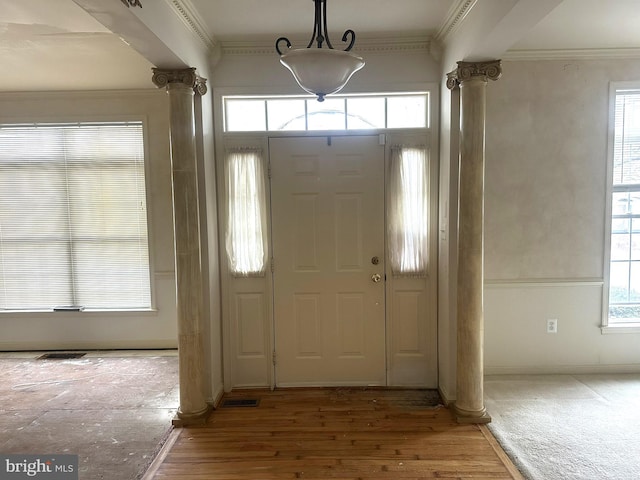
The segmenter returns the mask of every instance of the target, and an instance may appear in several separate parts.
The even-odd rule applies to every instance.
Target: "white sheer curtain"
[[[264,275],[267,261],[267,226],[264,169],[261,149],[249,148],[227,149],[225,166],[227,194],[228,198],[227,208],[226,246],[231,274],[239,276]]]
[[[423,276],[427,273],[428,249],[428,162],[427,149],[423,147],[414,147],[392,146],[391,151],[390,167],[388,181],[387,228],[389,255],[392,273],[396,275],[411,276]]]

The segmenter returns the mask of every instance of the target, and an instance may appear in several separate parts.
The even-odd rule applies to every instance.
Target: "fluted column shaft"
[[[167,89],[170,105],[170,133],[174,234],[179,361],[180,406],[174,424],[185,425],[203,422],[209,410],[204,391],[204,349],[202,327],[202,274],[199,213],[198,178],[195,137],[194,94],[206,94],[205,80],[196,75],[194,68],[177,71],[154,69],[153,82],[159,87]]]
[[[459,85],[461,97],[460,126],[459,192],[458,233],[457,314],[457,392],[454,410],[459,422],[484,423],[491,421],[484,406],[483,391],[483,345],[484,329],[483,306],[483,262],[484,188],[486,87],[488,79],[496,80],[501,74],[500,61],[476,63],[458,62],[458,69],[449,76],[448,87]]]

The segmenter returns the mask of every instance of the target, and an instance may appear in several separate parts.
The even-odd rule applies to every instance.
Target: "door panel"
[[[384,147],[379,145],[377,136],[356,137],[278,138],[270,140],[273,248],[274,254],[274,314],[276,357],[276,382],[278,386],[317,385],[386,385],[384,281],[374,282],[371,277],[376,273],[384,280]],[[381,260],[376,266],[370,260],[375,256]]]

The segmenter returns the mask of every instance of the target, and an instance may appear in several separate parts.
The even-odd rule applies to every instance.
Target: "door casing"
[[[437,323],[437,297],[438,169],[436,151],[430,146],[432,133],[423,131],[407,132],[396,131],[378,135],[380,142],[385,143],[385,172],[387,166],[391,144],[426,145],[429,149],[429,198],[430,202],[429,223],[429,245],[430,257],[428,274],[422,279],[386,277],[386,305],[387,385],[421,388],[438,388]],[[275,387],[274,361],[275,357],[273,308],[272,297],[273,287],[271,275],[263,277],[234,278],[227,273],[226,256],[222,245],[220,259],[223,274],[221,284],[223,304],[222,309],[224,388],[227,392],[234,388]],[[236,146],[261,147],[267,156],[269,138],[291,137],[285,134],[271,135],[232,135],[224,137],[223,147]],[[225,201],[224,172],[219,172],[218,181],[221,204],[220,225],[224,225],[224,205]],[[261,334],[245,343],[241,332],[257,331]],[[398,321],[402,311],[412,313],[403,321]],[[334,133],[331,137],[352,136],[349,132]],[[317,136],[308,134],[296,137],[307,138]],[[264,179],[269,189],[269,178]],[[271,209],[270,200],[267,210]],[[220,238],[225,237],[223,230]]]

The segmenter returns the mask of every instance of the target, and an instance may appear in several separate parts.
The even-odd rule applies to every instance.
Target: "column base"
[[[172,420],[172,425],[175,427],[184,427],[196,425],[201,425],[205,424],[207,420],[209,415],[214,408],[208,404],[203,410],[193,413],[185,413],[178,410],[178,411]]]
[[[471,411],[460,408],[455,403],[452,407],[452,410],[457,422],[461,424],[486,424],[491,422],[491,416],[487,412],[485,408],[480,411]]]

